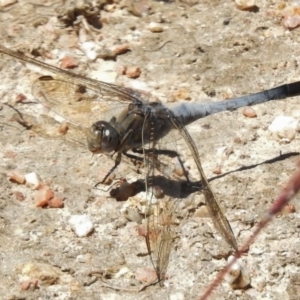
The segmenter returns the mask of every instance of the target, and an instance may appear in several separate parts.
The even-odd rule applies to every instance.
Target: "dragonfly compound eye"
[[[89,150],[94,153],[107,153],[111,152],[115,150],[119,142],[119,134],[116,129],[107,122],[103,121],[99,121],[99,122],[94,123],[88,131],[87,134],[87,139]]]

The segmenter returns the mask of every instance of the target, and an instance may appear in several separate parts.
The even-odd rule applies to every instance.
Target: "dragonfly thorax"
[[[91,152],[96,153],[109,153],[117,149],[120,140],[118,131],[112,126],[107,122],[103,121],[99,121],[95,123],[94,123],[87,132],[87,137],[88,147]]]

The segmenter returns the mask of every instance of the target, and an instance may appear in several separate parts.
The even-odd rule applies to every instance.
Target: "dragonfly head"
[[[103,121],[98,121],[91,126],[87,133],[87,138],[88,146],[89,150],[93,153],[109,153],[115,150],[116,150],[117,147],[119,143],[119,134],[117,130],[107,122]]]

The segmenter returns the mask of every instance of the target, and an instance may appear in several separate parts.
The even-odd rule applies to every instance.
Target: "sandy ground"
[[[88,275],[93,271],[99,271],[110,285],[137,290],[142,284],[133,276],[139,268],[151,267],[144,239],[137,234],[137,223],[128,221],[121,212],[126,203],[117,201],[106,193],[93,188],[113,162],[104,157],[92,156],[87,149],[75,147],[59,140],[49,140],[37,135],[9,120],[10,110],[5,105],[0,112],[0,240],[0,299],[197,299],[225,264],[231,250],[220,237],[209,220],[191,214],[179,224],[164,286],[154,285],[140,292],[120,291],[107,288],[95,275]],[[0,15],[1,44],[15,50],[20,50],[53,65],[60,66],[61,58],[68,55],[77,60],[78,66],[74,71],[96,79],[145,90],[164,102],[193,101],[202,102],[219,100],[260,91],[279,85],[299,80],[299,29],[289,30],[283,26],[280,1],[261,1],[256,11],[239,10],[233,1],[91,1],[82,7],[79,1],[24,1],[2,1]],[[257,118],[245,118],[241,109],[208,117],[193,124],[189,129],[199,148],[204,169],[236,235],[239,245],[249,236],[295,168],[299,149],[299,134],[289,143],[274,139],[268,132],[268,127],[277,116],[284,115],[299,118],[299,97],[282,101],[275,101],[254,107]],[[243,258],[251,279],[251,288],[244,290],[234,290],[225,282],[218,287],[211,299],[300,299],[299,254],[299,205],[296,196],[294,202],[295,212],[277,217],[250,248],[247,256]],[[40,109],[30,91],[35,78],[46,72],[1,55],[0,103],[10,103],[24,113],[37,114]],[[6,174],[17,169],[23,174],[34,172],[64,201],[64,208],[36,208],[34,201],[35,189],[9,181]],[[71,216],[87,214],[95,229],[88,237],[77,237],[69,225]],[[125,178],[129,181],[139,178],[133,166],[123,162],[116,173],[117,178]],[[142,73],[135,80],[123,74],[125,67],[139,67]],[[200,193],[188,195],[188,201],[198,203],[204,200]],[[113,51],[120,46],[130,50],[124,53]],[[220,150],[231,149],[226,157],[220,156]],[[15,103],[21,93],[27,98],[20,103]],[[91,44],[96,50],[86,50]],[[214,174],[218,167],[222,174]],[[92,59],[96,52],[98,59]],[[280,154],[287,154],[280,160]]]

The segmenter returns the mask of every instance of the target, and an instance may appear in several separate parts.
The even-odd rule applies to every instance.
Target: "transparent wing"
[[[85,128],[66,122],[61,123],[50,117],[46,115],[41,115],[37,117],[27,114],[14,114],[12,120],[17,122],[27,128],[34,131],[34,132],[43,137],[49,139],[60,139],[65,141],[75,146],[80,147],[87,149],[88,145],[87,144]]]
[[[176,126],[186,143],[193,158],[200,176],[207,208],[211,218],[216,228],[226,241],[233,249],[237,250],[238,248],[236,240],[230,225],[218,202],[214,193],[207,179],[203,169],[201,163],[198,151],[196,145],[188,132],[185,127],[183,127],[178,123],[174,121],[174,126]]]
[[[196,144],[202,164],[206,174],[210,178],[222,173],[235,170],[237,165],[240,167],[257,163],[262,160],[257,161],[257,157],[254,150],[253,145],[258,138],[266,134],[266,128],[260,127],[262,128],[257,127],[257,119],[251,119],[244,117],[240,109],[236,111],[228,112],[224,112],[206,117],[195,122],[186,127],[189,133]]]
[[[32,88],[35,98],[45,106],[50,111],[55,113],[58,121],[66,120],[75,127],[73,132],[81,132],[78,128],[82,127],[82,132],[93,123],[100,120],[109,121],[112,117],[117,115],[134,100],[146,102],[149,98],[149,94],[128,88],[91,79],[50,65],[6,48],[0,45],[0,52],[40,67],[56,75],[54,76],[43,76],[36,80]],[[43,124],[42,120],[40,133],[42,133]],[[76,139],[76,133],[72,139]],[[78,134],[78,140],[82,136]],[[48,123],[47,119],[44,123]]]
[[[101,84],[99,81],[99,87],[93,89],[65,79],[55,78],[51,76],[42,76],[33,85],[33,94],[37,100],[43,104],[48,110],[55,113],[53,117],[58,116],[62,117],[62,120],[66,120],[74,126],[79,128],[86,129],[90,127],[95,122],[100,120],[109,122],[113,116],[117,116],[126,107],[132,102],[126,102],[116,101],[115,98],[121,99],[123,95],[125,100],[128,100],[128,95],[120,91],[116,95],[112,90],[105,89],[105,94],[101,89]],[[80,134],[77,138],[81,138]]]
[[[176,143],[172,142],[173,132],[171,132],[163,139],[157,141],[157,137],[159,133],[155,131],[157,119],[155,115],[151,115],[148,120],[147,117],[144,122],[149,122],[152,126],[144,128],[150,128],[152,138],[148,142],[143,144],[144,158],[146,177],[146,190],[147,204],[146,217],[147,221],[146,240],[147,249],[156,272],[158,283],[164,280],[167,270],[170,255],[176,235],[176,227],[178,223],[176,219],[176,210],[180,199],[181,189],[181,183],[174,179],[174,161],[179,159],[174,156]],[[171,191],[177,197],[166,196]],[[171,126],[170,120],[165,119],[165,124],[170,123],[167,127]],[[164,190],[160,194],[160,189]]]
[[[147,231],[146,242],[148,251],[157,274],[157,277],[159,281],[164,279],[166,273],[171,250],[176,234],[176,227],[179,222],[179,218],[178,206],[184,195],[185,182],[189,181],[188,185],[192,186],[194,191],[202,191],[204,195],[207,208],[215,227],[228,244],[234,249],[237,249],[237,243],[229,223],[217,200],[215,195],[207,179],[202,167],[199,154],[196,146],[188,131],[175,119],[169,118],[166,114],[165,121],[173,130],[165,137],[155,142],[157,134],[154,129],[157,121],[155,115],[150,117],[149,123],[153,124],[150,136],[154,137],[149,142],[143,145],[146,170],[146,186],[148,206],[147,213]],[[162,184],[162,179],[160,175],[164,176],[163,187],[166,194],[169,193],[170,197],[165,197],[159,201],[152,191],[158,186]]]
[[[100,81],[88,78],[84,76],[62,69],[56,67],[24,55],[18,52],[13,51],[7,48],[0,45],[0,52],[16,58],[22,61],[27,62],[42,68],[50,72],[59,76],[63,80],[70,83],[78,86],[82,86],[88,88],[101,95],[101,99],[109,101],[120,102],[132,101],[133,99],[140,100],[145,100],[149,96],[147,93],[116,85],[107,83]]]

